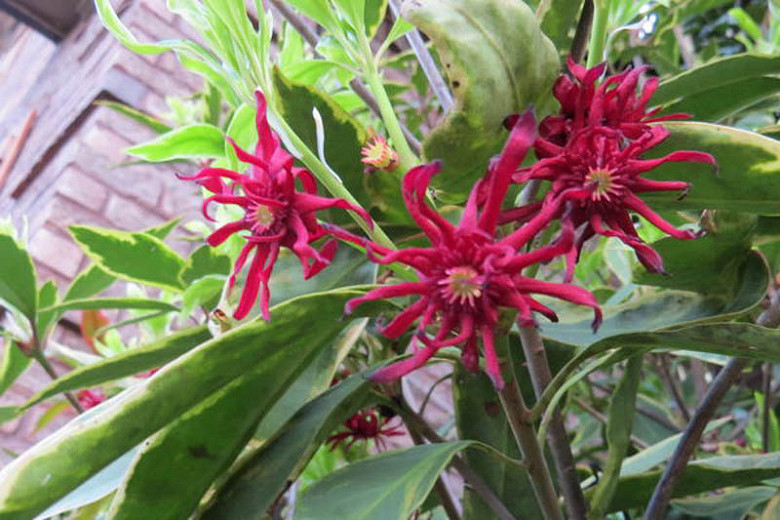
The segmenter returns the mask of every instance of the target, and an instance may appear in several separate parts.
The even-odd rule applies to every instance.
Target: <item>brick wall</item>
[[[117,99],[142,110],[160,114],[166,111],[165,95],[187,96],[202,87],[201,79],[181,69],[172,55],[137,56],[118,45],[94,17],[83,21],[64,41],[53,43],[31,29],[14,23],[0,12],[0,78],[0,99],[7,100],[0,107],[0,143],[7,142],[18,133],[32,109],[39,113],[17,162],[0,188],[0,218],[11,218],[18,227],[29,226],[30,248],[42,281],[53,279],[61,289],[90,262],[70,238],[66,227],[72,224],[89,224],[128,230],[142,230],[177,217],[197,218],[200,197],[194,185],[178,181],[174,175],[182,166],[144,166],[116,167],[129,159],[122,149],[153,137],[151,130],[93,102],[98,98]],[[165,0],[114,1],[124,21],[141,39],[152,40],[186,37],[183,21],[165,10]],[[42,404],[23,417],[0,426],[0,446],[17,454],[69,419],[67,413],[42,432],[35,432],[35,424],[50,404]],[[0,400],[0,405],[19,404],[46,385],[49,377],[35,366]],[[80,338],[62,326],[52,339],[75,348],[83,347]],[[173,240],[172,245],[183,252],[190,247],[187,242]],[[0,451],[0,466],[9,460],[9,456]],[[65,316],[77,320],[77,312]]]

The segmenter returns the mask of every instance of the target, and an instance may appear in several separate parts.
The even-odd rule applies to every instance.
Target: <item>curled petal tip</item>
[[[601,311],[599,308],[595,308],[597,309],[594,309],[594,319],[591,325],[591,327],[594,333],[596,333],[600,327],[603,321],[603,316]]]
[[[491,381],[495,389],[499,391],[503,390],[505,383],[503,379],[499,373],[491,373],[487,373],[487,374]]]

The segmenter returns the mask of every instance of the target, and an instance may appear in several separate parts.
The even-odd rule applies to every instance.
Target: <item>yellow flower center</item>
[[[599,200],[603,198],[608,198],[608,196],[615,186],[615,183],[612,177],[612,173],[608,170],[598,169],[596,170],[591,170],[586,177],[586,183],[595,185],[595,189],[592,195],[593,200]]]
[[[465,266],[446,269],[445,273],[449,276],[438,283],[446,287],[447,299],[448,303],[453,303],[458,302],[462,304],[468,303],[473,305],[475,300],[482,296],[482,287],[480,281],[478,280],[479,274],[475,269]]]
[[[256,208],[255,214],[255,219],[257,223],[261,226],[265,228],[269,228],[274,222],[275,218],[274,212],[267,206],[261,205]]]

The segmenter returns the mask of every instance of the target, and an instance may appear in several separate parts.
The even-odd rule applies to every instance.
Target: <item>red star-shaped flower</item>
[[[269,320],[268,304],[270,295],[268,282],[281,247],[289,248],[299,259],[306,279],[315,275],[328,265],[338,248],[336,239],[327,241],[319,251],[312,244],[330,233],[317,222],[316,211],[334,207],[355,211],[371,225],[370,217],[364,210],[341,199],[325,198],[317,195],[317,184],[312,174],[307,170],[293,166],[293,158],[281,147],[279,137],[271,130],[266,113],[266,100],[258,90],[256,120],[258,140],[254,155],[244,151],[231,141],[239,159],[250,166],[245,174],[219,168],[205,168],[194,176],[182,178],[196,181],[213,194],[203,202],[203,214],[212,221],[206,210],[211,202],[241,206],[246,211],[242,218],[219,228],[206,239],[211,246],[218,246],[235,233],[246,232],[242,236],[247,242],[240,253],[229,281],[229,288],[233,288],[237,274],[242,270],[250,255],[254,253],[239,304],[234,313],[235,319],[242,319],[250,312],[260,290],[263,319]]]
[[[529,111],[518,119],[500,156],[492,162],[486,177],[474,186],[458,225],[451,224],[426,204],[426,194],[431,178],[441,169],[438,163],[416,167],[407,173],[403,181],[403,196],[409,212],[431,243],[431,247],[413,247],[395,251],[363,240],[373,261],[382,264],[402,263],[417,271],[419,281],[383,286],[347,303],[347,313],[366,301],[414,295],[417,299],[383,328],[382,333],[389,338],[398,338],[417,321],[414,347],[421,345],[410,358],[379,370],[371,378],[379,382],[394,380],[423,365],[440,348],[459,345],[462,349],[462,361],[469,370],[476,371],[479,367],[479,338],[485,359],[486,371],[496,387],[504,386],[493,344],[501,307],[517,310],[520,324],[534,324],[533,311],[540,312],[555,321],[556,313],[533,298],[533,294],[549,295],[592,307],[596,315],[594,327],[600,322],[601,316],[596,300],[587,290],[571,285],[547,282],[522,276],[521,271],[530,265],[549,260],[570,250],[573,232],[563,233],[557,242],[528,253],[518,252],[548,223],[536,220],[500,239],[497,235],[499,211],[514,173],[532,145],[535,135],[535,119]]]
[[[640,67],[608,77],[600,85],[596,83],[604,72],[606,65],[602,64],[589,69],[577,64],[569,57],[568,66],[571,75],[563,74],[557,79],[552,92],[561,105],[560,113],[543,118],[539,128],[539,137],[535,144],[535,150],[538,158],[549,157],[556,154],[556,148],[567,144],[571,136],[586,127],[604,126],[619,130],[628,138],[637,138],[649,129],[650,124],[669,120],[690,118],[685,114],[656,115],[662,108],[647,110],[647,106],[658,85],[658,78],[647,79],[638,96],[636,91],[642,74],[648,67]]]
[[[635,229],[629,211],[636,212],[664,233],[680,239],[691,239],[697,237],[694,233],[677,229],[652,210],[638,195],[645,192],[658,191],[681,191],[684,196],[689,188],[688,183],[680,181],[655,181],[640,176],[666,162],[675,161],[701,162],[715,165],[714,157],[706,153],[694,151],[677,151],[658,159],[641,159],[642,155],[668,137],[669,132],[660,125],[652,125],[635,139],[627,140],[620,130],[601,126],[584,128],[572,136],[565,147],[548,146],[555,153],[531,167],[519,171],[513,178],[514,182],[521,183],[533,179],[543,179],[551,182],[551,187],[543,202],[509,211],[504,217],[514,214],[526,218],[540,212],[532,219],[561,218],[563,226],[576,230],[576,238],[567,255],[567,280],[571,279],[574,267],[583,243],[595,234],[618,238],[635,250],[641,263],[651,272],[662,272],[663,264],[660,255],[640,239]]]
[[[344,449],[348,451],[354,443],[360,440],[364,440],[372,439],[380,449],[386,449],[385,438],[404,435],[400,424],[393,426],[387,424],[392,420],[391,416],[383,419],[375,409],[366,409],[360,411],[349,418],[342,424],[347,430],[335,434],[329,437],[326,442],[331,444],[331,451],[335,449],[342,443],[350,439]]]

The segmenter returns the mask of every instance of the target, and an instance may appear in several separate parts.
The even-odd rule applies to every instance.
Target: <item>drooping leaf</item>
[[[648,157],[659,157],[675,150],[696,150],[711,153],[718,163],[717,172],[713,172],[709,165],[685,162],[667,163],[647,174],[648,178],[660,180],[680,180],[693,184],[690,192],[683,200],[676,200],[676,194],[655,192],[644,194],[643,199],[656,209],[687,210],[717,209],[746,212],[762,215],[780,215],[780,178],[777,174],[780,169],[780,142],[759,134],[724,126],[694,122],[674,122],[664,124],[672,132],[670,137],[648,153]]]
[[[35,319],[38,295],[35,269],[30,256],[16,240],[10,234],[0,233],[0,258],[2,258],[2,269],[0,269],[0,298],[16,309],[30,320]]]
[[[0,472],[0,509],[8,520],[28,519],[75,488],[106,465],[235,379],[263,365],[277,368],[280,379],[320,346],[317,339],[343,327],[346,323],[339,320],[346,300],[365,294],[364,290],[345,289],[326,293],[310,295],[286,302],[271,309],[271,322],[250,322],[196,348],[167,366],[143,384],[134,386],[95,409],[101,411],[87,425],[67,426],[19,457]]]
[[[422,445],[365,459],[341,469],[314,483],[303,492],[296,510],[296,518],[301,520],[331,518],[369,518],[377,520],[395,520],[408,517],[425,499],[431,490],[438,476],[456,453],[468,447],[471,443],[467,441]]]
[[[757,484],[768,479],[777,478],[780,474],[780,454],[772,453],[764,455],[747,455],[716,457],[694,461],[688,464],[673,490],[673,497],[677,498],[733,486],[748,486]],[[650,498],[657,482],[661,475],[661,471],[654,471],[620,479],[608,512],[614,512],[644,506]],[[592,490],[587,490],[586,496],[592,495]]]
[[[217,159],[224,156],[224,135],[220,129],[211,125],[203,123],[199,123],[178,128],[164,134],[148,142],[133,146],[125,150],[127,154],[151,162],[161,162],[179,159],[197,159],[212,158]]]
[[[97,298],[93,299],[86,299],[72,300],[56,305],[42,309],[41,312],[63,312],[69,310],[117,309],[159,310],[162,311],[175,311],[179,309],[172,304],[159,300],[140,298]]]
[[[59,317],[59,313],[48,308],[56,304],[58,297],[58,289],[56,284],[53,280],[49,280],[40,287],[38,298],[38,303],[39,309],[36,316],[36,322],[39,336],[43,337],[48,332],[49,328]]]
[[[71,226],[70,231],[74,238],[95,263],[107,272],[117,277],[159,287],[176,292],[182,292],[182,283],[178,276],[186,263],[182,258],[160,240],[145,233],[137,233],[86,226]]]
[[[546,10],[541,17],[541,27],[544,33],[549,37],[560,53],[567,53],[570,47],[574,32],[573,28],[576,24],[583,2],[580,0],[553,0],[545,3]],[[540,14],[537,10],[537,18]]]
[[[367,404],[372,397],[366,390],[372,385],[361,373],[349,377],[336,386],[311,401],[298,411],[277,434],[244,460],[202,517],[206,520],[227,520],[237,518],[260,519],[282,490],[288,480],[296,478],[321,443],[350,415]]]
[[[666,329],[711,321],[725,321],[734,319],[754,309],[763,299],[769,286],[769,274],[766,264],[759,254],[751,254],[742,269],[737,288],[732,292],[733,298],[724,301],[721,296],[706,296],[692,292],[666,290],[649,292],[633,301],[621,305],[603,308],[605,319],[597,332],[593,333],[590,327],[592,315],[579,309],[560,312],[561,323],[541,323],[543,335],[567,344],[585,347],[603,339],[622,334]]]
[[[63,375],[33,397],[25,404],[26,408],[57,394],[68,391],[97,386],[104,383],[144,372],[161,366],[178,357],[212,337],[205,326],[199,326],[174,333],[150,344],[129,350],[117,355],[92,364],[80,367]]]
[[[430,133],[424,143],[425,160],[441,159],[444,163],[443,172],[434,179],[436,189],[462,198],[477,178],[483,175],[487,159],[499,151],[507,135],[502,126],[504,119],[511,114],[524,111],[547,95],[558,68],[558,55],[551,41],[542,33],[534,14],[525,3],[501,0],[483,0],[479,2],[464,0],[431,0],[424,2],[405,2],[403,15],[430,37],[439,54],[457,103],[447,120]]]

